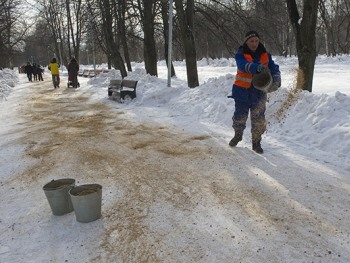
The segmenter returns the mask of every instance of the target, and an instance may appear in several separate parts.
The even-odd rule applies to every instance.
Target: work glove
[[[268,68],[261,64],[259,64],[256,71],[258,73],[269,72],[270,70]]]
[[[281,83],[279,82],[273,82],[270,88],[269,88],[267,92],[270,93],[276,91],[281,85]]]

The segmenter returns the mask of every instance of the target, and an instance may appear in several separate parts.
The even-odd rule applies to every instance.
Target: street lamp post
[[[94,34],[93,31],[93,18],[90,18],[90,28],[91,26],[90,33],[92,35],[90,35],[92,39],[92,55],[94,72],[94,76],[96,76],[96,62],[95,45],[95,38],[93,34]]]
[[[95,42],[94,44],[95,39],[93,39],[92,47],[93,49],[93,60],[94,74],[95,78],[96,76],[96,61],[95,46]]]
[[[171,87],[171,75],[172,51],[172,29],[173,11],[173,0],[170,0],[169,3],[169,16],[168,39],[168,87]]]
[[[59,52],[60,61],[60,65],[62,65],[62,56],[60,46],[61,40],[59,39],[57,39],[58,46]],[[63,72],[63,67],[61,67],[61,72]]]

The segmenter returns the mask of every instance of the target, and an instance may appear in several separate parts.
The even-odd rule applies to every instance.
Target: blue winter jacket
[[[249,73],[253,74],[257,74],[257,69],[259,65],[260,57],[261,53],[266,52],[266,50],[263,44],[259,43],[258,49],[253,53],[250,52],[248,48],[245,44],[239,48],[235,56],[236,64],[238,70]],[[255,89],[252,84],[249,88],[243,88],[233,84],[232,91],[232,97],[237,101],[251,105],[256,105],[262,100],[266,100],[267,96],[265,92]],[[274,82],[278,83],[279,87],[281,84],[281,74],[278,66],[273,60],[270,53],[267,52],[269,60],[268,65]],[[253,57],[253,62],[249,62],[244,56],[244,53],[248,53]]]

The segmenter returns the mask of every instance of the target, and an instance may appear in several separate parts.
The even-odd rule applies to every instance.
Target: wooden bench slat
[[[123,79],[121,85],[122,87],[135,88],[136,88],[137,84],[138,81],[130,80]]]

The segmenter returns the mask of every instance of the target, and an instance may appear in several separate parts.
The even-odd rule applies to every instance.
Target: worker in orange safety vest
[[[260,35],[255,31],[248,31],[245,36],[243,45],[239,47],[235,55],[235,59],[237,67],[237,71],[234,83],[232,89],[232,94],[230,97],[235,100],[235,110],[232,118],[235,134],[229,143],[230,147],[235,147],[243,138],[243,133],[246,127],[246,122],[250,112],[252,140],[252,149],[261,155],[263,152],[261,145],[262,134],[266,131],[266,123],[265,114],[267,98],[267,92],[272,92],[277,90],[281,85],[281,74],[278,66],[273,60],[270,53],[267,52],[264,46],[260,41]],[[253,75],[265,73],[267,72],[271,74],[272,83],[267,90],[261,90],[257,87],[253,85]]]

